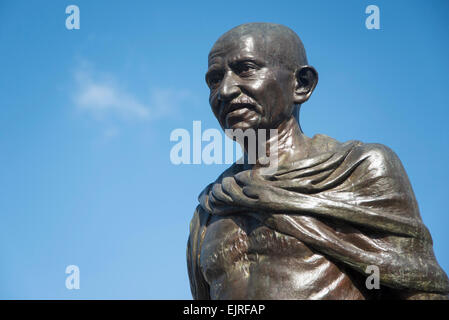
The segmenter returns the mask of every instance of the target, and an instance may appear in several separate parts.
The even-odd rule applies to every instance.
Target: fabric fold
[[[243,165],[234,164],[213,183],[204,189],[199,198],[202,221],[208,220],[203,216],[244,214],[252,216],[276,231],[292,236],[319,252],[365,275],[366,266],[375,265],[379,267],[381,284],[393,288],[442,293],[449,293],[449,280],[437,262],[433,252],[432,239],[428,230],[423,224],[413,192],[404,169],[396,155],[387,147],[377,144],[364,144],[358,141],[337,144],[334,140],[329,143],[330,149],[280,168],[274,175],[263,175],[254,170],[244,170]],[[313,139],[326,139],[321,136]]]

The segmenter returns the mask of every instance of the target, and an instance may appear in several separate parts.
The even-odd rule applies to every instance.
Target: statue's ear
[[[318,74],[316,70],[311,66],[301,66],[295,73],[295,79],[294,102],[296,104],[301,104],[307,101],[311,95],[317,84],[318,80]]]

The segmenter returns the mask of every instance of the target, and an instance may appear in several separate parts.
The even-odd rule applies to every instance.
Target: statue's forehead
[[[225,60],[234,59],[241,57],[249,57],[256,56],[259,58],[263,58],[265,51],[265,47],[263,39],[264,38],[249,34],[239,37],[231,37],[219,40],[214,46],[211,51],[209,55],[209,64],[212,64],[216,62]]]

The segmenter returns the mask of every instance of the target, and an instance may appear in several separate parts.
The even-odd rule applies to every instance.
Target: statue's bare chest
[[[316,297],[321,298],[322,292],[318,289],[329,284],[333,285],[337,282],[347,282],[343,273],[323,256],[314,252],[297,239],[277,232],[267,227],[255,219],[245,215],[221,217],[212,216],[208,224],[200,252],[200,264],[203,274],[211,289],[211,298],[216,299],[267,299],[271,298],[282,299],[303,299]],[[324,282],[320,287],[319,282]],[[349,294],[354,293],[349,289]]]

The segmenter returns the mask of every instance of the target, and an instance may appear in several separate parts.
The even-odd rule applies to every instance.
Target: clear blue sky
[[[197,203],[197,194],[225,169],[226,165],[172,165],[168,154],[174,143],[169,140],[171,131],[177,128],[191,129],[193,120],[201,120],[203,129],[219,127],[208,106],[208,90],[204,81],[208,53],[214,41],[228,29],[245,22],[273,22],[287,25],[298,33],[304,42],[310,63],[318,70],[320,81],[312,97],[302,108],[302,126],[308,137],[321,132],[342,141],[353,139],[386,144],[399,155],[410,177],[424,221],[432,233],[437,260],[449,272],[449,215],[448,202],[449,160],[448,91],[449,73],[449,2],[445,1],[222,1],[0,1],[0,298],[58,298],[191,299],[184,253],[190,220]],[[81,29],[68,31],[65,27],[66,5],[77,4],[81,12]],[[366,30],[365,25],[365,7],[370,4],[379,5],[381,30]],[[72,263],[80,267],[80,290],[67,290],[65,268]]]

